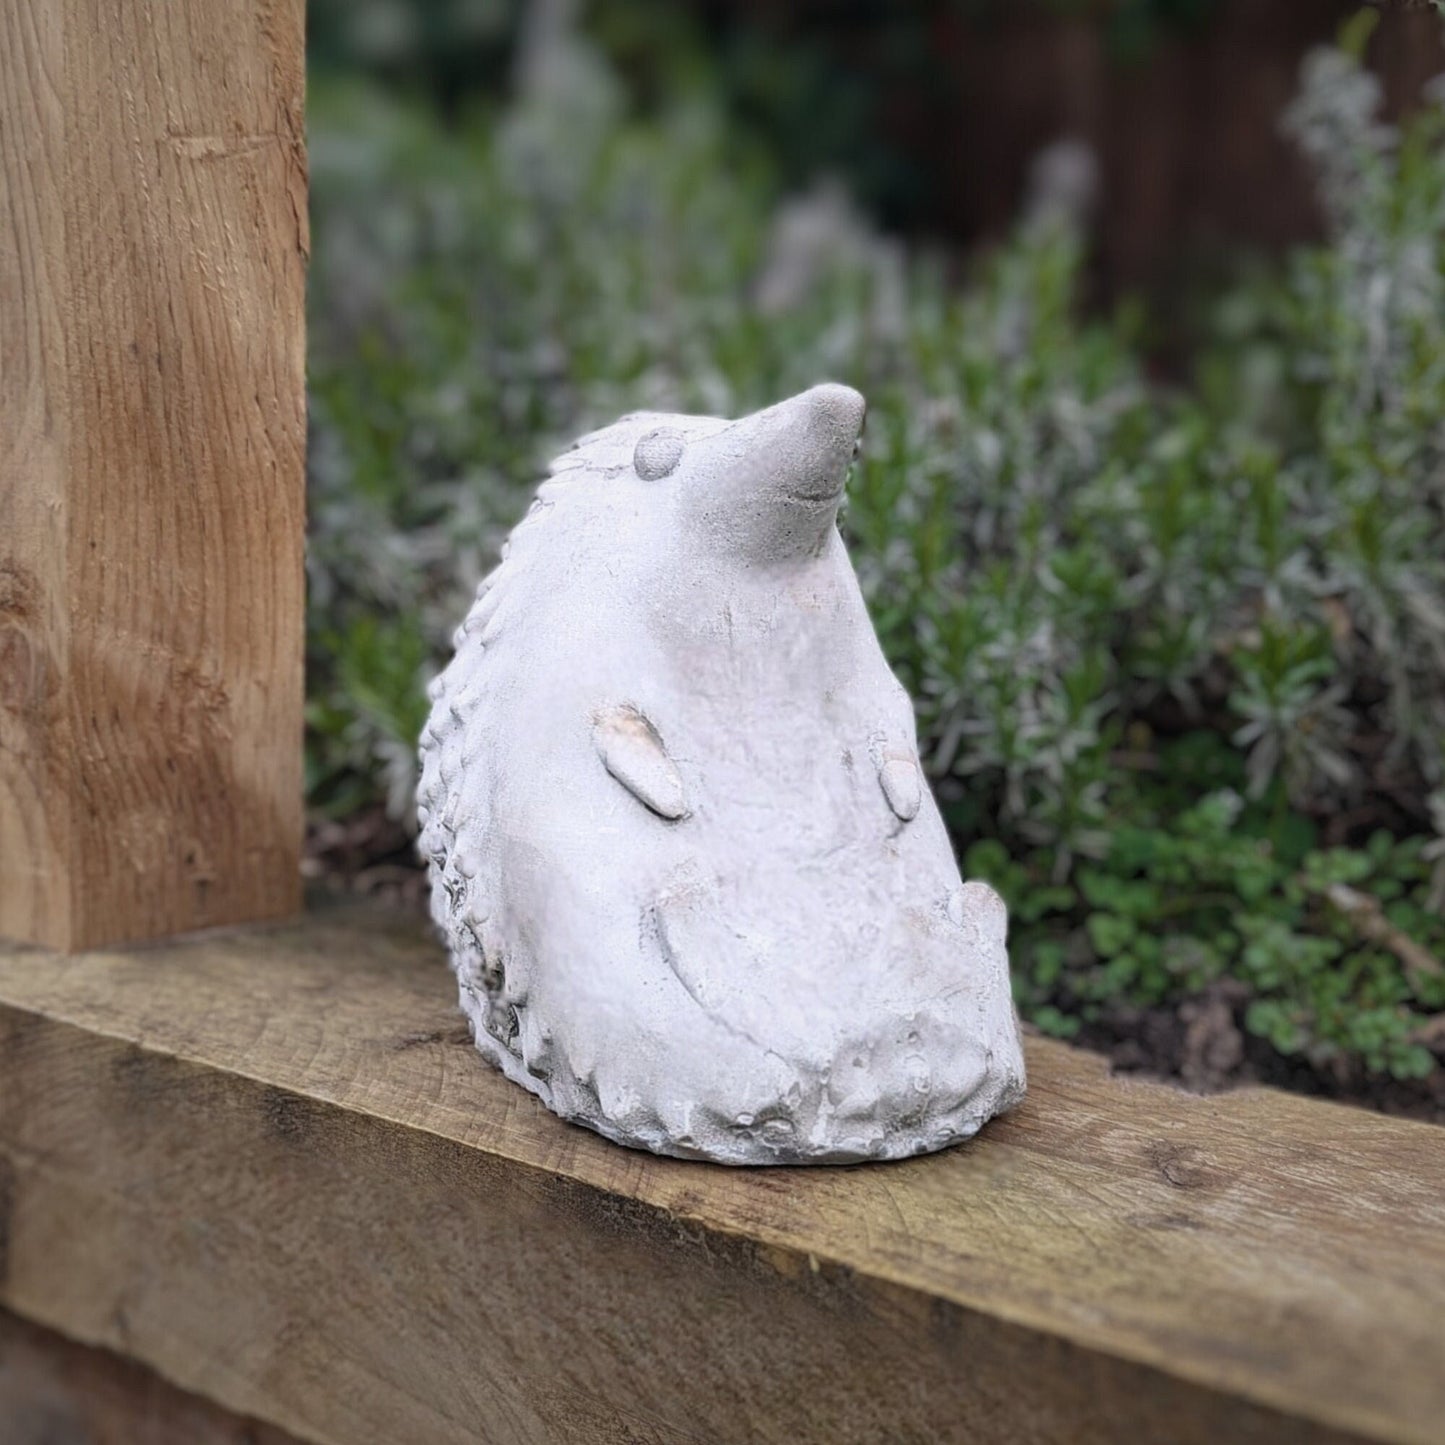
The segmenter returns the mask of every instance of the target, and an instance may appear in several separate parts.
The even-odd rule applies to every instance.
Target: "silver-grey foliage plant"
[[[1017,231],[955,286],[943,261],[876,236],[835,181],[785,199],[759,150],[729,134],[706,87],[673,92],[653,120],[639,120],[598,54],[569,32],[526,63],[511,107],[445,135],[425,115],[366,90],[316,89],[312,125],[317,264],[313,279],[311,514],[313,801],[339,813],[383,795],[397,817],[407,814],[425,682],[446,652],[447,632],[522,506],[541,460],[563,440],[631,409],[735,415],[828,377],[854,384],[871,399],[865,451],[843,522],[888,657],[917,700],[922,752],[960,847],[993,837],[1028,874],[1037,912],[1078,907],[1077,885],[1112,856],[1124,825],[1169,828],[1173,813],[1212,790],[1238,797],[1219,816],[1300,819],[1337,842],[1351,812],[1378,810],[1434,864],[1437,908],[1445,896],[1445,92],[1438,85],[1404,134],[1380,122],[1378,87],[1348,48],[1313,53],[1283,124],[1315,168],[1330,227],[1329,244],[1296,255],[1286,274],[1223,299],[1194,387],[1171,394],[1145,380],[1129,316],[1083,324],[1074,305],[1093,173],[1087,153],[1068,145],[1048,155]],[[1097,940],[1062,944],[1065,969],[1106,960]],[[1227,968],[1243,944],[1208,938]],[[1294,927],[1337,929],[1305,907]],[[1207,970],[1155,988],[1196,986]]]

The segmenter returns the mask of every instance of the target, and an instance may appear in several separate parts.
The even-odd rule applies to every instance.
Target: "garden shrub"
[[[1435,1067],[1445,986],[1445,92],[1400,134],[1381,124],[1358,33],[1310,57],[1285,124],[1318,171],[1331,240],[1220,299],[1191,384],[1168,389],[1148,379],[1137,306],[1085,320],[1076,305],[1086,241],[1062,206],[1041,204],[959,285],[948,262],[878,238],[833,186],[784,201],[763,150],[726,127],[697,65],[640,118],[594,51],[573,40],[530,67],[512,104],[444,128],[423,109],[363,86],[316,86],[311,110],[316,252],[312,289],[309,793],[314,810],[339,817],[379,802],[407,814],[426,678],[551,453],[585,428],[641,407],[737,414],[827,377],[857,384],[871,400],[866,442],[843,522],[885,651],[916,699],[922,752],[967,872],[994,881],[1011,903],[1018,1002],[1042,1027],[1065,1034],[1119,1006],[1171,1007],[1230,979],[1248,1031],[1313,1065],[1419,1077]]]

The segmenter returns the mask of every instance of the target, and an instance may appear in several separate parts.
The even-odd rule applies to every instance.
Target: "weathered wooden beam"
[[[233,1415],[210,1402],[176,1388],[150,1370],[109,1351],[83,1346],[0,1311],[0,1425],[6,1445],[298,1445],[294,1438],[260,1422]]]
[[[71,948],[295,911],[301,826],[304,389],[303,275],[306,250],[302,0],[0,0],[0,934]]]
[[[732,1171],[632,1154],[558,1120],[485,1066],[466,1041],[439,952],[416,923],[345,910],[291,925],[66,958],[34,948],[0,954],[0,1303],[37,1323],[133,1357],[190,1391],[324,1445],[637,1440],[1087,1442],[1440,1441],[1445,1399],[1445,1138],[1437,1129],[1262,1090],[1209,1099],[1109,1077],[1102,1061],[1035,1039],[1029,1102],[966,1146],[904,1164],[837,1169]]]

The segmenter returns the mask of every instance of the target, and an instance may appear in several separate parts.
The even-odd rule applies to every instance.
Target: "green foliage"
[[[1344,49],[1312,56],[1287,124],[1319,172],[1334,237],[1278,275],[1223,297],[1194,388],[1169,394],[1147,380],[1131,312],[1086,323],[1074,305],[1083,241],[1058,207],[1041,207],[959,287],[941,262],[879,239],[833,190],[781,202],[767,158],[722,123],[704,71],[692,68],[641,119],[596,53],[567,40],[534,67],[514,105],[451,127],[366,89],[317,86],[312,108],[316,267],[313,273],[310,782],[314,807],[341,815],[378,796],[406,811],[423,682],[551,453],[586,427],[639,407],[737,413],[827,377],[855,383],[871,398],[865,457],[855,475],[844,525],[885,650],[917,701],[921,750],[968,872],[999,885],[1012,906],[1020,1004],[1043,1028],[1066,1034],[1112,1001],[1172,1005],[1226,976],[1248,987],[1246,1026],[1282,1052],[1412,1077],[1433,1064],[1417,1033],[1445,994],[1420,957],[1445,955],[1445,120],[1430,109],[1402,136],[1379,124],[1370,78]],[[1375,909],[1341,908],[1342,884]]]
[[[1416,1040],[1422,1011],[1445,1007],[1445,975],[1408,976],[1397,957],[1360,926],[1350,909],[1368,899],[1372,916],[1438,954],[1445,949],[1445,921],[1429,903],[1430,871],[1422,837],[1398,839],[1379,829],[1359,848],[1319,848],[1300,817],[1251,806],[1226,787],[1175,811],[1160,791],[1151,811],[1141,795],[1136,819],[1117,827],[1104,858],[1076,869],[1070,887],[1051,886],[1033,858],[1016,863],[996,840],[975,844],[964,858],[968,872],[993,880],[1016,907],[1015,951],[1022,983],[1021,1004],[1055,1032],[1063,1018],[1089,1018],[1115,1000],[1148,1007],[1198,993],[1226,975],[1247,985],[1251,996],[1244,1025],[1286,1055],[1304,1055],[1320,1068],[1343,1058],[1359,1058],[1370,1070],[1417,1078],[1435,1066],[1430,1052]]]

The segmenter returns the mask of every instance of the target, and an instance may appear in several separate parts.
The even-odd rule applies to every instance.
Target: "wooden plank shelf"
[[[485,1066],[469,1045],[437,947],[416,919],[348,905],[297,922],[75,956],[0,944],[0,1304],[32,1323],[122,1355],[214,1405],[322,1445],[443,1445],[466,1441],[1439,1441],[1445,1438],[1445,1132],[1266,1090],[1209,1098],[1110,1077],[1102,1060],[1031,1039],[1029,1101],[969,1144],[920,1161],[847,1168],[736,1171],[633,1154],[558,1120]]]

